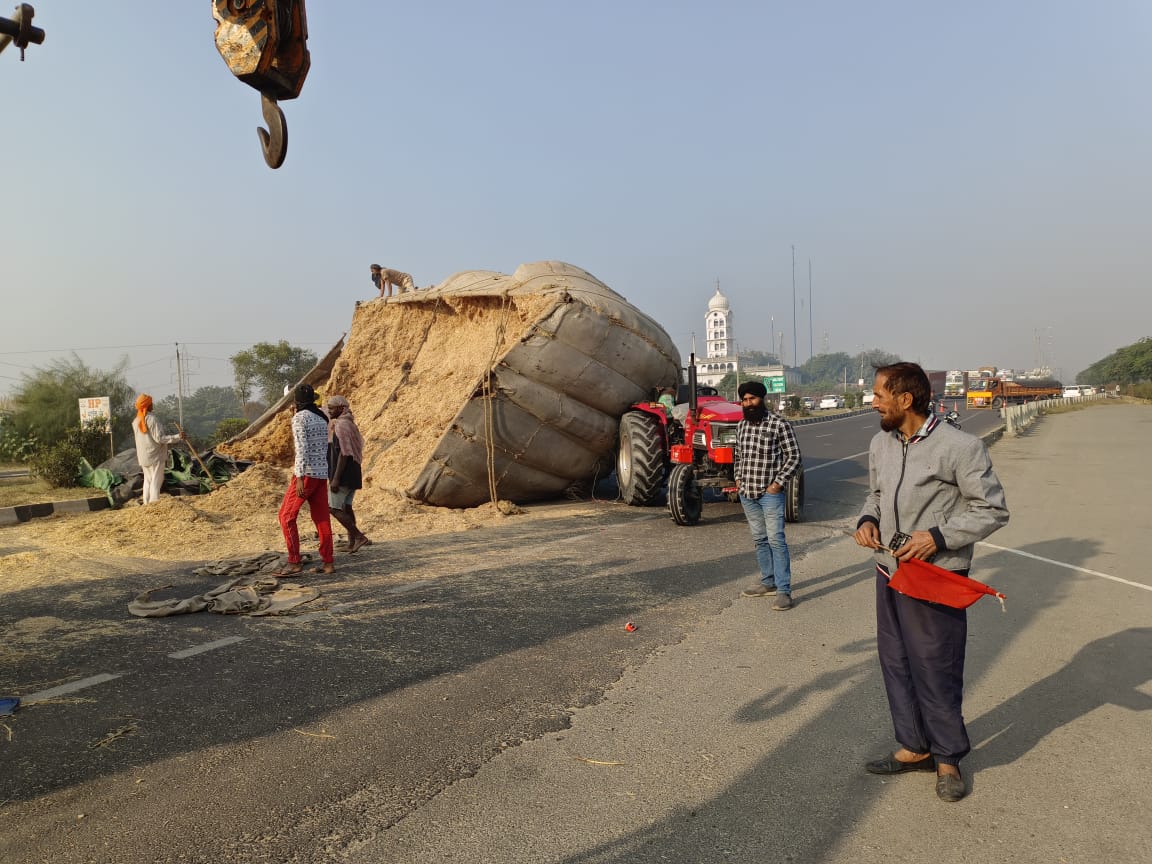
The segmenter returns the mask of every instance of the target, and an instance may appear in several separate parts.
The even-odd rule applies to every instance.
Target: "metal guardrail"
[[[1022,404],[1006,406],[1000,410],[1005,422],[1006,433],[1015,437],[1022,435],[1035,421],[1042,414],[1048,409],[1070,404],[1082,404],[1102,399],[1107,396],[1103,392],[1091,395],[1040,400]]]

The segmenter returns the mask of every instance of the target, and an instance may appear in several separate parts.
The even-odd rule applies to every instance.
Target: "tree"
[[[244,417],[240,400],[234,388],[219,386],[206,386],[197,389],[191,396],[185,398],[183,408],[184,428],[197,447],[206,446],[223,420]],[[156,406],[155,411],[161,421],[172,423],[179,419],[180,413],[177,397],[173,395],[165,398]]]
[[[779,365],[780,361],[777,355],[773,353],[756,350],[747,350],[739,352],[739,356],[742,360],[747,361],[748,365],[759,366]]]
[[[114,440],[118,442],[131,438],[131,422],[135,415],[135,392],[124,377],[128,361],[125,357],[112,370],[104,371],[89,368],[75,353],[70,360],[57,359],[45,367],[24,375],[23,380],[12,397],[13,410],[7,423],[13,435],[24,439],[35,438],[39,447],[50,447],[61,441],[70,430],[80,425],[79,400],[84,397],[109,396]]]
[[[731,399],[736,396],[739,384],[748,381],[762,381],[761,376],[749,374],[741,371],[738,377],[736,372],[728,372],[720,381],[716,386],[717,390],[725,397]]]
[[[275,343],[257,343],[247,350],[241,351],[230,358],[234,371],[237,394],[241,402],[248,402],[254,386],[259,389],[264,402],[270,405],[282,397],[284,387],[293,385],[319,362],[315,353],[307,349],[291,346],[285,339]]]
[[[1113,384],[1130,385],[1152,381],[1152,338],[1145,337],[1131,345],[1125,346],[1093,364],[1076,376],[1076,383],[1098,385]]]

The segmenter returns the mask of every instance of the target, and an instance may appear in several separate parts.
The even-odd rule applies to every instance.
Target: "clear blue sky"
[[[469,268],[510,272],[521,262],[555,258],[586,268],[663,324],[686,355],[717,280],[733,305],[739,347],[769,349],[772,316],[792,360],[792,245],[796,247],[799,359],[808,357],[808,261],[812,261],[814,353],[880,347],[935,368],[1036,365],[1038,350],[1067,376],[1152,331],[1152,6],[1143,0],[932,3],[912,2],[504,2],[310,3],[311,70],[300,99],[283,103],[291,139],[286,165],[267,169],[258,148],[259,94],[232,77],[215,50],[210,0],[100,4],[85,0],[38,0],[36,21],[48,36],[21,64],[13,47],[0,56],[0,283],[3,295],[0,393],[10,392],[22,372],[73,350],[101,369],[128,355],[130,384],[158,395],[173,392],[172,343],[183,342],[194,359],[191,386],[231,383],[228,355],[257,341],[289,340],[323,353],[350,325],[354,300],[371,298],[370,262],[411,272],[422,286]]]

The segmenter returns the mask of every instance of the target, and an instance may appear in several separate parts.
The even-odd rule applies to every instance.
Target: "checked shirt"
[[[792,425],[776,414],[769,412],[762,421],[756,422],[741,419],[737,428],[737,439],[734,456],[734,475],[741,493],[749,498],[761,498],[770,485],[775,482],[782,487],[797,471],[801,463],[801,455]]]

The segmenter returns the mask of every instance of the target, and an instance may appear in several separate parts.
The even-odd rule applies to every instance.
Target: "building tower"
[[[726,374],[739,371],[739,362],[733,328],[733,316],[728,299],[723,295],[717,282],[716,294],[709,300],[705,323],[705,341],[706,347],[705,358],[697,360],[697,379],[700,384],[715,387]]]

